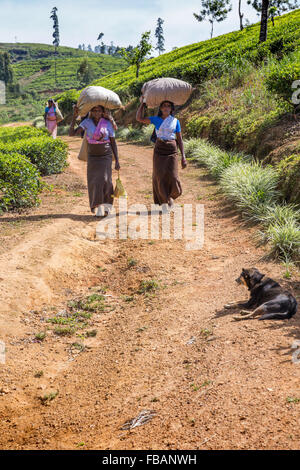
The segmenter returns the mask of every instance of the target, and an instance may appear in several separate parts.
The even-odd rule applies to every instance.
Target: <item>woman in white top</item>
[[[187,166],[187,162],[185,156],[180,124],[179,120],[173,116],[174,106],[173,102],[165,101],[160,104],[158,116],[154,116],[149,118],[144,117],[145,104],[144,104],[142,95],[140,105],[137,111],[136,117],[137,121],[147,125],[154,124],[157,136],[153,157],[153,174],[152,178],[153,186],[153,193],[154,203],[159,205],[166,204],[171,208],[173,204],[173,200],[179,197],[182,193],[182,189],[181,184],[178,178],[178,154],[177,145],[182,154],[181,163],[183,169]]]

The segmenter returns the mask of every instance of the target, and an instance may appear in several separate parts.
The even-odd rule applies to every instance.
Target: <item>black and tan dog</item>
[[[234,320],[242,320],[262,315],[258,320],[275,319],[284,320],[292,317],[297,312],[297,302],[291,293],[285,290],[275,281],[261,273],[255,268],[243,269],[241,274],[236,281],[239,284],[244,284],[250,292],[250,299],[245,302],[233,302],[224,306],[224,308],[232,308],[239,307],[247,309],[254,309],[253,311],[245,310],[241,310],[240,316],[234,316]]]

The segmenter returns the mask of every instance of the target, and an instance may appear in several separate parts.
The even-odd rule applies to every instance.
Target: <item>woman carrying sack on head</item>
[[[75,121],[79,114],[78,107],[74,106],[72,120],[69,133],[70,136],[82,136],[84,132],[87,140],[88,149],[87,172],[88,188],[90,207],[92,212],[98,217],[103,215],[101,204],[113,204],[112,162],[112,157],[114,154],[115,164],[115,169],[120,171],[120,167],[114,129],[116,125],[110,114],[107,114],[102,106],[96,106],[91,109],[89,116],[80,123],[76,130],[74,130]],[[105,212],[109,213],[109,208],[105,208]]]
[[[49,134],[54,138],[52,139],[56,139],[57,135],[57,117],[56,112],[57,110],[54,102],[51,98],[48,101],[48,106],[46,106],[44,116],[45,121],[45,125],[48,130]]]
[[[181,163],[183,169],[187,166],[187,162],[185,156],[180,123],[173,115],[174,109],[174,104],[168,101],[164,101],[160,104],[158,115],[148,118],[144,117],[145,103],[142,95],[140,105],[137,111],[136,117],[137,121],[147,125],[154,124],[155,126],[157,137],[154,150],[153,161],[153,193],[154,203],[160,205],[167,204],[170,209],[174,204],[173,200],[179,197],[182,193],[182,188],[178,176],[178,156],[177,143],[182,154]]]

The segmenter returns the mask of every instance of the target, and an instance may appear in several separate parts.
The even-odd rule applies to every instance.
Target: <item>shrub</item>
[[[76,104],[80,94],[80,92],[74,89],[72,89],[67,91],[60,95],[57,95],[54,99],[58,104],[61,111],[63,115],[66,115],[72,112],[73,108],[73,104]]]
[[[300,154],[293,154],[281,160],[277,167],[279,172],[279,182],[280,187],[283,192],[285,199],[289,202],[293,202],[300,203]]]
[[[22,140],[34,137],[43,136],[47,135],[47,131],[30,126],[18,126],[20,127],[5,128],[1,128],[0,131],[0,143],[7,143],[14,142],[18,140]]]
[[[5,153],[17,152],[18,153],[24,155],[30,159],[33,164],[35,164],[42,175],[47,175],[59,173],[67,166],[67,144],[59,139],[55,140],[49,137],[34,137],[23,140],[16,141],[15,143],[5,144],[0,144],[0,152]]]
[[[274,93],[293,106],[292,99],[292,95],[295,90],[292,89],[292,83],[295,81],[300,79],[300,50],[294,53],[284,57],[282,60],[273,62],[273,63],[270,67],[265,80],[266,84],[268,90]]]
[[[6,154],[0,154],[0,209],[5,210],[18,209],[35,206],[39,203],[38,195],[41,189],[41,183],[39,173],[35,167],[25,156],[16,153]]]

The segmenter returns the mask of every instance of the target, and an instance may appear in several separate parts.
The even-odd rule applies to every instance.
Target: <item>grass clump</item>
[[[35,339],[39,341],[43,341],[46,337],[46,332],[40,332],[36,334],[35,335]]]
[[[86,337],[96,337],[97,333],[97,330],[93,329],[95,330],[91,330],[86,332]]]
[[[54,330],[54,334],[58,335],[59,336],[71,336],[75,333],[76,329],[73,327],[70,326],[66,327],[56,327]]]
[[[143,280],[140,282],[140,286],[138,292],[140,294],[144,294],[150,292],[152,292],[157,290],[160,288],[160,284],[155,280],[151,279],[152,280]]]
[[[59,392],[57,391],[53,391],[55,392],[51,392],[48,394],[43,395],[45,396],[39,397],[42,404],[45,405],[52,401],[57,397]]]

